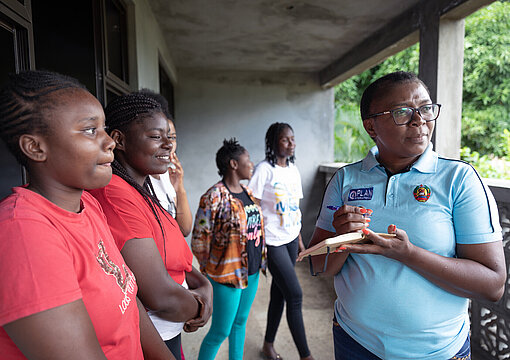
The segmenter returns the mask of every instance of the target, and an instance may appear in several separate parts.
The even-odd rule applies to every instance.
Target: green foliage
[[[335,121],[335,157],[336,161],[351,162],[359,160],[363,158],[374,144],[372,140],[366,132],[364,128],[359,114],[359,110],[357,106],[349,105],[343,105],[338,108],[337,109]]]
[[[505,159],[486,155],[482,155],[476,151],[472,151],[469,147],[463,147],[460,151],[462,159],[468,162],[475,167],[478,172],[482,177],[487,178],[506,179],[510,179],[510,161],[506,161]],[[507,135],[510,147],[510,132],[506,130]]]
[[[507,153],[510,153],[510,130],[506,129],[504,131],[505,142],[507,150]]]
[[[510,127],[508,123],[509,113],[508,109],[501,105],[493,105],[487,108],[481,109],[477,109],[471,104],[465,104],[462,117],[462,133],[461,145],[473,149],[482,154],[491,155],[498,157],[504,157],[510,155],[510,149],[505,143],[505,133]]]
[[[504,130],[510,128],[510,1],[498,1],[466,18],[465,35],[464,68],[462,129],[461,145],[474,149],[483,155],[502,157],[510,156],[510,149],[504,145]]]
[[[508,111],[510,101],[510,2],[497,1],[466,18],[465,31],[463,100],[478,110],[493,105],[506,105]]]
[[[461,158],[474,163],[483,176],[510,178],[509,164],[510,149],[510,0],[497,1],[466,18],[465,27],[464,75],[463,90],[463,114],[462,119]],[[365,155],[370,143],[366,138],[364,130],[360,132],[361,123],[357,109],[363,91],[371,82],[388,73],[399,70],[418,72],[419,64],[419,44],[415,44],[372,68],[343,82],[335,88],[335,106],[337,110],[335,125],[335,158],[339,161],[354,161]]]

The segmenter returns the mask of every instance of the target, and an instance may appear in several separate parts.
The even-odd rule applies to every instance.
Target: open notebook
[[[345,244],[356,243],[361,243],[365,241],[365,236],[363,233],[353,232],[351,233],[347,233],[323,240],[323,241],[299,253],[298,259],[300,260],[307,256],[311,256],[323,254],[330,252],[331,253],[339,247]],[[395,237],[395,234],[380,233],[376,233],[377,235],[388,238]]]

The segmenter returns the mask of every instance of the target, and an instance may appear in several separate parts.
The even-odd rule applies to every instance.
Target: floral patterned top
[[[235,198],[221,181],[214,185],[201,197],[199,207],[196,214],[191,244],[193,254],[197,257],[201,272],[208,275],[213,281],[242,289],[246,288],[248,284],[248,258],[246,249],[247,229],[247,223],[245,211],[242,201]],[[261,215],[262,227],[262,255],[261,268],[264,274],[266,270],[266,250],[263,227],[263,221]],[[250,189],[243,185],[242,186],[251,199],[255,202]]]

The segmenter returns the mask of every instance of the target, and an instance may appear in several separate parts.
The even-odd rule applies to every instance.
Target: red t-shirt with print
[[[0,203],[0,279],[0,326],[33,314],[81,299],[86,307],[103,351],[108,359],[129,359],[138,360],[143,359],[140,341],[138,308],[136,302],[137,285],[133,274],[128,268],[115,244],[105,218],[97,201],[85,191],[81,199],[81,213],[66,211],[39,195],[23,187],[16,187],[12,194]],[[0,332],[0,351],[2,359],[26,359],[1,327]]]
[[[159,224],[151,209],[144,199],[137,190],[117,175],[113,175],[109,184],[105,188],[90,190],[90,192],[100,203],[107,218],[111,231],[119,249],[121,249],[128,240],[133,239],[152,238],[155,242],[169,274],[175,282],[182,284],[185,278],[185,272],[192,271],[192,262],[193,256],[183,236],[175,219],[167,213],[163,213],[159,207],[154,206],[157,212],[164,230],[164,238]]]

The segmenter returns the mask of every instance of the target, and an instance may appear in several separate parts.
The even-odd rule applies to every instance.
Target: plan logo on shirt
[[[371,200],[373,195],[373,187],[368,187],[370,188],[358,188],[349,190],[348,196],[348,200],[350,201],[361,200]]]

